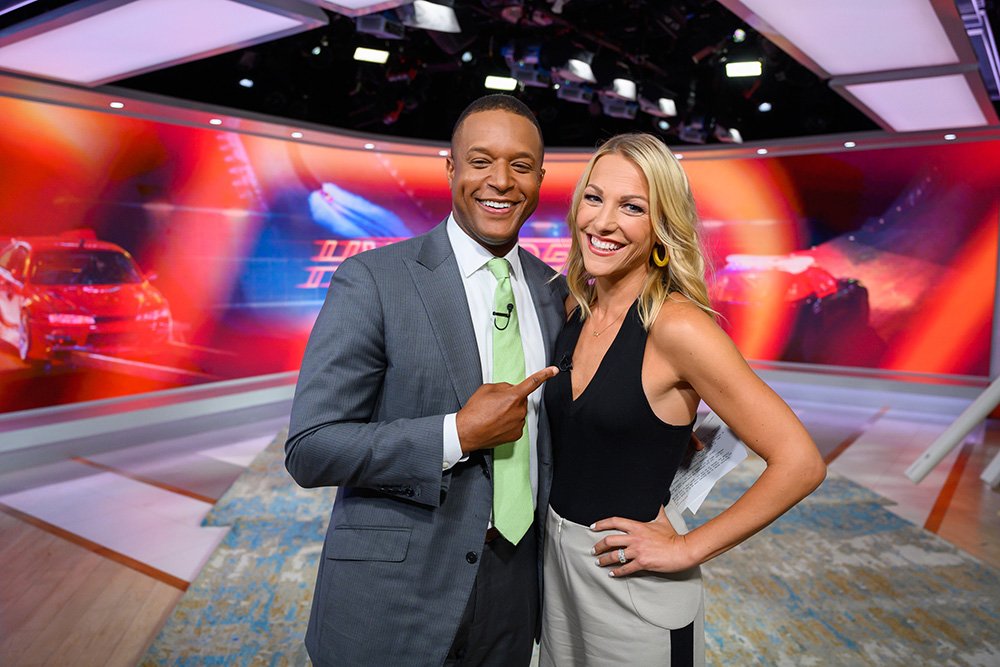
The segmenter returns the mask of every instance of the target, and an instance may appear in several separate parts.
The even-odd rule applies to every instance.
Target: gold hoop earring
[[[655,244],[652,250],[652,260],[655,265],[661,268],[667,267],[669,260],[669,256],[665,247],[659,244]],[[660,257],[658,251],[662,247],[664,256]]]

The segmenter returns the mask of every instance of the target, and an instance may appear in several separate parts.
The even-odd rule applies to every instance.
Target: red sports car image
[[[50,360],[61,352],[80,351],[114,354],[136,349],[149,349],[169,341],[172,322],[168,303],[137,265],[129,253],[118,245],[97,240],[92,232],[78,231],[51,237],[24,237],[10,239],[0,250],[0,338],[14,346],[22,360]]]
[[[812,255],[729,255],[709,287],[712,304],[722,317],[719,323],[738,341],[748,341],[747,355],[753,357],[766,355],[786,361],[848,365],[853,364],[864,365],[879,357],[884,350],[884,344],[870,327],[868,291],[857,279],[837,278],[816,263]]]

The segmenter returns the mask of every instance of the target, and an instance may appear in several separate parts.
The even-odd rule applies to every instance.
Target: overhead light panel
[[[728,78],[751,77],[761,76],[762,72],[762,63],[756,60],[754,61],[749,61],[727,62],[725,66],[726,74]]]
[[[837,0],[799,0],[792,5],[786,0],[739,0],[742,4],[812,60],[830,76],[952,64],[959,64],[959,58],[930,0]],[[735,10],[730,0],[721,3]],[[772,36],[765,31],[765,36],[774,41]]]
[[[898,132],[983,126],[989,123],[969,83],[967,75],[952,74],[940,76],[847,84],[832,80],[831,87],[838,88],[868,109],[889,129]]]
[[[95,86],[142,73],[223,53],[319,27],[327,23],[327,16],[315,6],[294,0],[90,0],[79,1],[0,31],[0,69],[87,86]]]
[[[415,0],[411,4],[403,5],[397,9],[397,13],[404,24],[409,27],[433,31],[449,33],[461,33],[462,31],[455,13],[451,7],[430,2],[426,0]]]
[[[388,51],[363,47],[357,47],[353,56],[354,60],[379,64],[384,64],[387,62],[389,55]]]
[[[518,83],[517,79],[509,77],[495,76],[491,75],[486,77],[484,84],[486,88],[496,90],[509,91],[516,90]]]
[[[959,13],[975,3],[944,0],[842,0],[803,0],[790,4],[785,0],[718,0],[722,4],[825,81],[829,81],[830,86],[887,130],[904,131],[993,125],[999,121],[979,71],[977,52],[984,44],[970,41],[969,15]]]

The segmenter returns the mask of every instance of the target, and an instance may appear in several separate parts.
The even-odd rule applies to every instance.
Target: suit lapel
[[[408,262],[408,267],[429,318],[459,403],[463,405],[471,395],[483,383],[480,357],[462,278],[447,235],[446,226],[443,222],[426,235],[415,262]]]

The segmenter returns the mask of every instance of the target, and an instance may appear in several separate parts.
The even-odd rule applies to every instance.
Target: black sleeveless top
[[[554,448],[553,477],[550,504],[557,514],[578,524],[589,525],[598,520],[616,516],[649,522],[670,499],[669,487],[687,449],[694,423],[683,426],[667,425],[654,414],[642,388],[641,373],[647,335],[639,317],[637,301],[626,314],[620,329],[591,381],[576,401],[572,400],[572,370],[561,372],[547,382],[544,397]],[[571,316],[557,339],[554,360],[562,369],[567,366],[582,330],[578,308]]]

